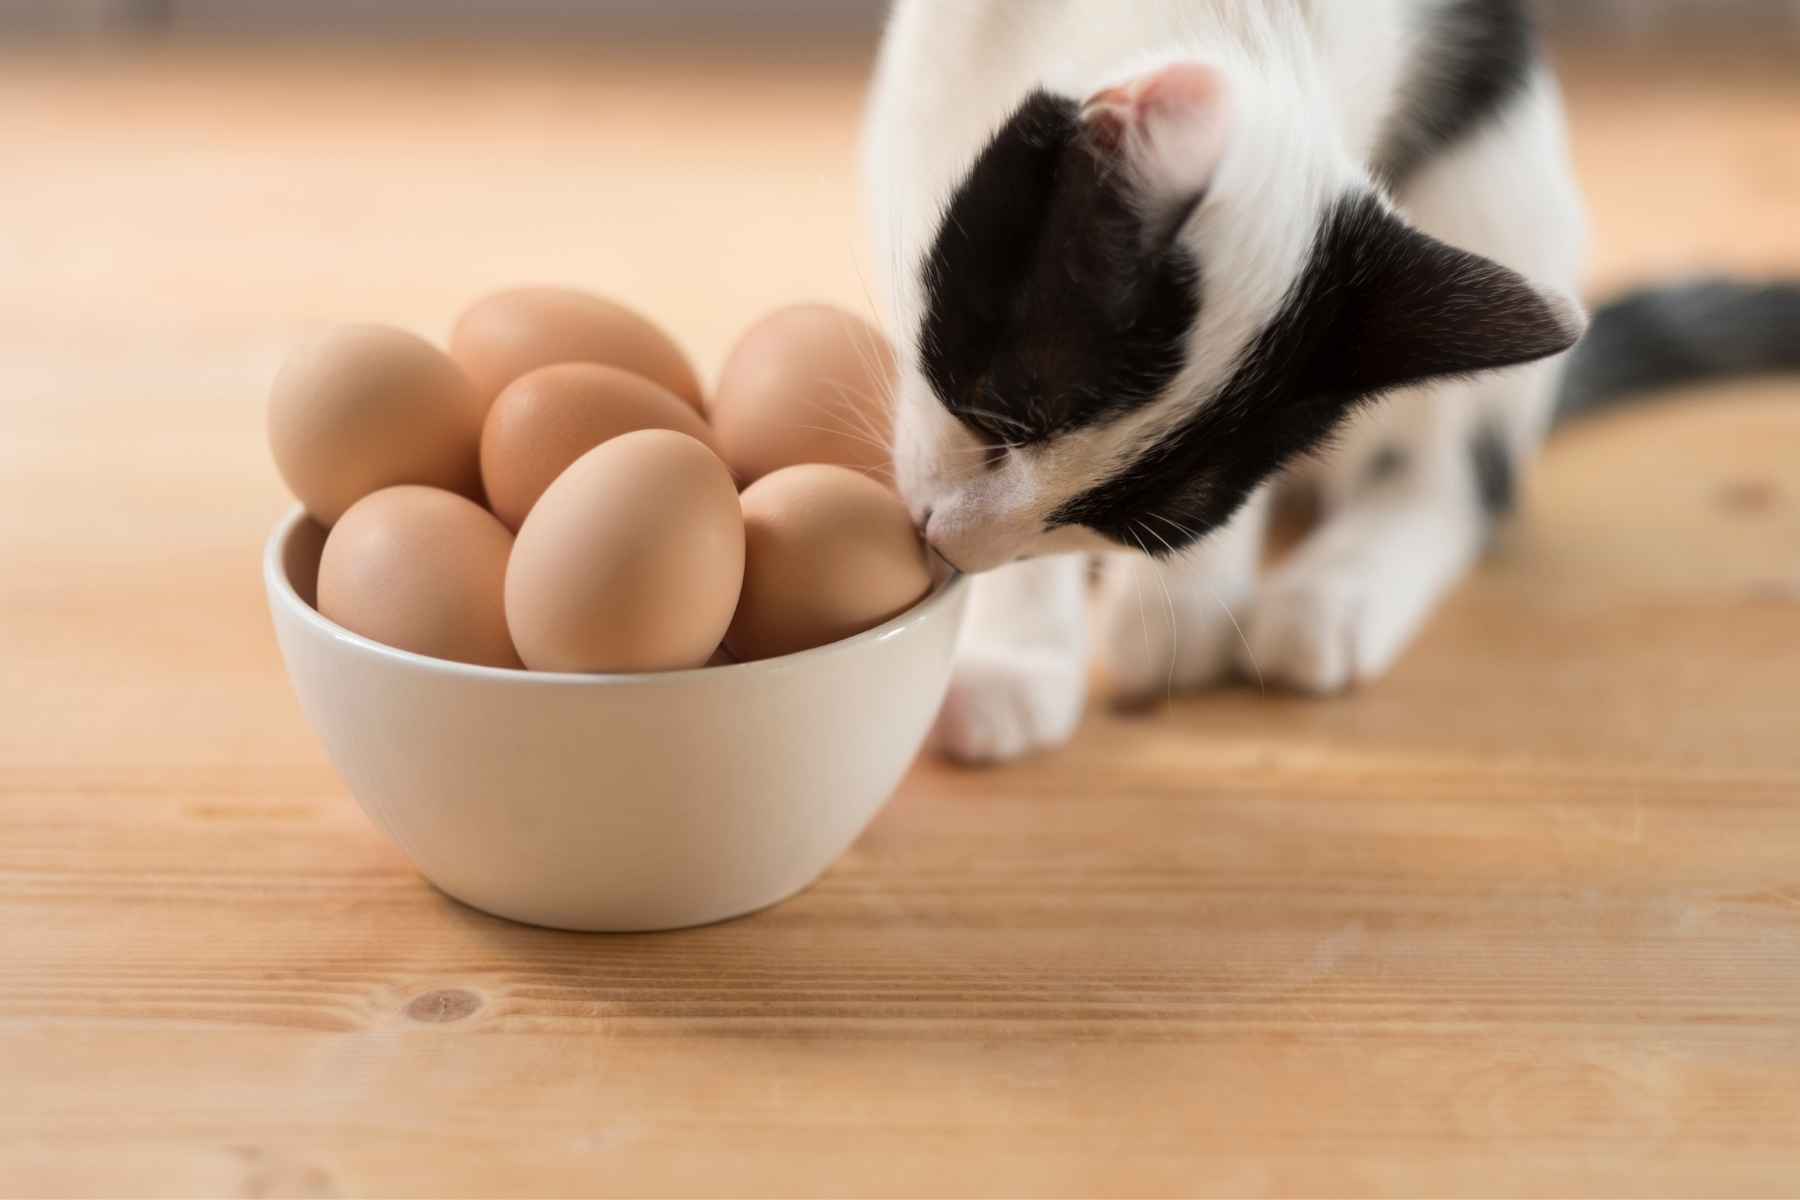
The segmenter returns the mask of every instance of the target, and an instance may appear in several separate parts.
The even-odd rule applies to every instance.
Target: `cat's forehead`
[[[994,298],[996,282],[1019,282],[1046,249],[1043,236],[1056,208],[1066,208],[1074,197],[1068,196],[1081,165],[1074,151],[1079,124],[1079,109],[1073,100],[1037,91],[1028,96],[986,143],[957,183],[943,209],[922,266],[926,285],[957,283],[972,303]],[[955,301],[955,296],[929,295],[927,301]],[[984,285],[979,292],[968,293],[975,284]]]
[[[981,151],[950,198],[920,269],[924,307],[917,350],[922,371],[946,409],[997,440],[1018,440],[1021,426],[1040,439],[1096,423],[1154,398],[1179,372],[1200,305],[1199,265],[1185,249],[1149,234],[1128,177],[1088,136],[1075,100],[1040,91],[1027,97]]]

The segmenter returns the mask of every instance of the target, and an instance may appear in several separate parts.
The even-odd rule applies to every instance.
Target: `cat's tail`
[[[1599,309],[1583,342],[1572,355],[1555,415],[1556,424],[1665,388],[1725,378],[1800,370],[1800,283],[1747,284],[1723,279],[1710,279],[1634,292]]]

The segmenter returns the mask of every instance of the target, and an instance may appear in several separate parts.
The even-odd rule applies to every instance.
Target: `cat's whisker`
[[[817,381],[832,390],[848,405],[853,407],[858,417],[873,417],[871,409],[879,406],[881,398],[878,394],[872,393],[862,386],[860,381],[856,384],[833,378],[827,378]]]
[[[1027,437],[1034,436],[1037,432],[1035,428],[1026,422],[989,409],[960,406],[957,414],[988,421],[1017,430],[1022,435]]]
[[[795,424],[789,427],[796,430],[824,433],[831,436],[840,437],[853,442],[886,452],[886,445],[863,436],[851,431],[810,424]]]
[[[841,409],[815,403],[814,407],[823,418],[829,420],[843,419],[843,429],[865,435],[879,444],[891,454],[892,449],[887,430],[881,428],[875,419],[862,412],[859,406],[852,402],[857,395],[840,384],[825,380],[826,386],[839,390],[846,402]],[[934,449],[934,455],[980,456],[991,453],[992,448],[988,446],[958,447],[947,446]]]
[[[841,411],[835,415],[842,416],[847,422],[855,424],[861,431],[880,440],[886,441],[886,430],[882,429],[878,420],[862,402],[867,399],[865,394],[837,381],[823,380],[823,384],[837,393],[842,403]]]
[[[840,423],[843,427],[853,429],[885,444],[885,434],[867,413],[862,402],[866,398],[863,393],[840,381],[822,378],[818,383],[836,394],[839,403],[834,405],[811,397],[811,407],[823,419]]]
[[[854,320],[846,322],[854,327],[848,333],[867,375],[876,381],[876,394],[871,399],[888,416],[886,429],[863,401],[865,397],[834,381],[827,382],[839,395],[850,422],[879,448],[883,461],[876,467],[891,484],[897,487],[897,472],[893,464],[891,430],[898,392],[897,373],[882,369],[884,348],[866,344],[870,338],[882,339],[882,316],[875,302],[859,248],[853,244],[849,257],[858,279],[868,317],[866,325],[856,329]],[[891,312],[897,313],[899,244],[896,230],[890,245],[892,264],[889,279]]]
[[[1134,590],[1140,614],[1140,620],[1146,660],[1148,661],[1152,654],[1152,650],[1148,628],[1147,611],[1144,606],[1142,582],[1141,578],[1134,570],[1133,575]],[[1144,550],[1142,541],[1128,525],[1125,531],[1132,535],[1140,550],[1147,555],[1147,550]]]
[[[876,249],[866,243],[851,246],[849,258],[858,280],[867,313],[867,330],[873,330],[876,338],[883,337],[883,315],[874,299],[863,260],[863,251]],[[898,312],[899,263],[900,242],[898,224],[890,230],[889,247],[890,269],[888,281],[890,294],[888,313],[896,316]],[[877,380],[880,391],[879,399],[891,414],[894,406],[897,380],[887,372],[873,369],[879,365],[880,355],[876,354],[872,360],[865,356],[864,365]]]
[[[878,394],[875,399],[891,411],[891,385],[888,378],[889,372],[883,369],[881,349],[872,342],[870,329],[865,325],[860,325],[846,314],[842,320],[847,340],[856,354],[868,377],[877,381]]]
[[[1243,646],[1257,679],[1258,687],[1266,692],[1267,688],[1260,665],[1256,658],[1255,653],[1234,613],[1213,584],[1209,581],[1205,581],[1208,591],[1232,625],[1239,641]],[[1161,521],[1197,541],[1202,536],[1190,528],[1161,514],[1152,512],[1150,516]]]
[[[1267,687],[1261,668],[1254,651],[1232,610],[1214,586],[1208,583],[1207,587],[1213,598],[1231,623],[1256,675],[1259,689],[1266,693]]]
[[[888,414],[892,413],[897,393],[897,368],[889,369],[893,356],[891,348],[884,344],[884,336],[879,330],[865,325],[859,332],[861,343],[861,352],[865,368],[875,385],[874,399]]]
[[[836,430],[850,432],[886,446],[885,432],[869,420],[858,402],[862,395],[843,383],[827,379],[818,381],[820,385],[836,393],[836,401],[815,396],[806,398],[807,406],[817,419],[827,422]]]
[[[1161,521],[1180,535],[1194,542],[1201,540],[1202,535],[1193,529],[1159,513],[1152,512],[1148,514],[1151,518]],[[1171,554],[1177,553],[1173,547],[1169,547]]]
[[[1175,670],[1179,649],[1179,624],[1165,572],[1160,564],[1153,564],[1156,575],[1163,588],[1168,606],[1171,642],[1166,689],[1169,700],[1173,700]],[[1177,554],[1166,538],[1147,526],[1145,530],[1158,540],[1173,558]]]
[[[993,448],[989,446],[976,446],[972,447],[945,447],[932,450],[934,457],[952,455],[966,457],[986,456],[993,452]]]

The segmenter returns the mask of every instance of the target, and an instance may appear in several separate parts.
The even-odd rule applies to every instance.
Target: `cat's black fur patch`
[[[1490,423],[1478,427],[1470,441],[1469,451],[1474,483],[1484,512],[1492,519],[1498,520],[1511,513],[1516,508],[1518,483],[1516,464],[1502,431]]]
[[[1357,406],[1374,396],[1408,384],[1533,361],[1566,350],[1578,336],[1567,320],[1517,275],[1487,260],[1462,252],[1407,226],[1367,193],[1346,195],[1323,220],[1309,263],[1275,318],[1252,344],[1221,391],[1124,471],[1061,506],[1047,524],[1086,526],[1123,545],[1172,554],[1228,520],[1257,485],[1297,457],[1317,449]]]
[[[1396,189],[1424,164],[1498,115],[1527,87],[1539,53],[1535,27],[1526,0],[1452,0],[1435,13],[1416,50],[1410,79],[1401,91],[1401,101],[1382,138],[1373,164],[1376,177]]]
[[[991,443],[1023,445],[1106,420],[1158,396],[1184,365],[1186,342],[1200,309],[1199,268],[1174,240],[1174,229],[1149,227],[1124,175],[1082,128],[1076,102],[1040,91],[1029,96],[989,143],[951,199],[923,269],[927,305],[918,348],[924,374],[948,410]]]

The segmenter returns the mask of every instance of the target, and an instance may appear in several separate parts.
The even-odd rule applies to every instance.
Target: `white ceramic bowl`
[[[312,606],[324,531],[296,509],[267,542],[263,570],[277,637],[302,708],[355,798],[431,882],[465,903],[517,921],[580,930],[651,930],[716,921],[770,905],[810,885],[850,845],[890,796],[919,750],[945,692],[966,589],[961,579],[942,582],[912,610],[874,630],[826,647],[761,662],[655,675],[601,676],[525,673],[436,660],[374,643],[327,621]]]

